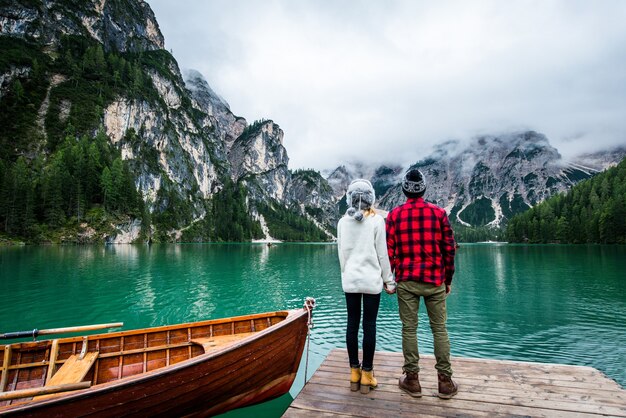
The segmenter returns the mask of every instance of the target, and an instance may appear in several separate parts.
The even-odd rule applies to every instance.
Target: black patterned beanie
[[[402,190],[405,195],[410,198],[421,197],[424,195],[426,189],[426,185],[424,176],[421,171],[415,168],[411,168],[406,172],[402,182]]]

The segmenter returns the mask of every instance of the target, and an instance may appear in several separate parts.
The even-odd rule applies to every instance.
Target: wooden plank
[[[249,333],[241,333],[237,334],[216,336],[204,338],[196,338],[191,340],[192,343],[202,346],[205,351],[205,353],[211,350],[213,350],[243,339],[252,335],[256,333],[251,332]]]
[[[317,416],[319,412],[327,416],[374,417],[432,417],[438,415],[433,415],[420,409],[418,415],[418,411],[402,411],[397,403],[393,410],[386,408],[379,408],[375,406],[369,405],[365,407],[361,404],[348,404],[343,401],[331,401],[323,399],[309,398],[302,398],[298,397],[292,404],[283,417],[287,416],[294,409],[300,409],[306,412],[305,416]],[[463,416],[473,416],[468,413]]]
[[[99,352],[89,352],[81,359],[77,354],[71,355],[59,370],[58,370],[46,384],[46,386],[52,386],[70,383],[76,383],[83,380],[98,357]]]
[[[596,418],[602,415],[539,409],[514,405],[498,404],[493,404],[460,400],[444,401],[434,397],[424,397],[416,399],[404,394],[396,393],[394,398],[386,400],[380,400],[381,394],[374,391],[370,392],[371,397],[363,396],[364,399],[350,399],[348,394],[344,397],[327,391],[323,394],[313,393],[307,393],[304,397],[299,395],[291,405],[295,408],[302,408],[314,411],[320,410],[326,412],[332,411],[336,413],[350,414],[350,416],[366,416],[387,417],[404,416],[411,417],[428,415],[433,416],[509,417],[579,418]],[[314,412],[309,415],[316,415]]]
[[[288,418],[311,418],[311,410],[307,409],[299,409],[294,407],[287,410],[283,416],[283,417]],[[324,412],[317,410],[315,412],[315,417],[325,417],[329,418],[338,417],[350,417],[351,415],[340,413],[336,413]]]
[[[32,388],[6,392],[0,392],[0,402],[10,400],[34,397],[41,395],[45,395],[89,388],[92,384],[89,382],[80,382],[76,383],[72,383],[57,385]]]
[[[11,357],[12,349],[10,345],[5,345],[4,350],[3,362],[2,371],[0,377],[0,392],[4,391],[8,380],[8,373]]]
[[[162,345],[150,347],[121,351],[105,353],[100,354],[99,359],[108,358],[112,357],[123,356],[132,354],[145,353],[175,348],[184,347],[192,345],[192,342],[185,342],[181,343],[166,345]]]
[[[529,372],[537,372],[541,374],[550,373],[561,373],[567,375],[579,374],[581,371],[590,373],[595,375],[602,376],[601,372],[589,366],[567,365],[559,365],[548,363],[526,362],[503,360],[464,358],[452,357],[453,366],[473,369],[478,368],[485,370],[496,370],[500,371],[504,369],[518,370],[523,369]],[[397,366],[399,361],[402,366],[403,358],[402,353],[377,352],[377,362],[381,365],[386,365]],[[341,361],[347,360],[347,354],[341,352],[341,350],[333,350],[329,353],[328,360]],[[420,354],[420,362],[424,361],[430,365],[434,365],[434,356],[428,355]]]
[[[615,416],[626,416],[626,411],[623,407],[625,402],[609,404],[594,401],[583,396],[576,398],[559,395],[553,396],[549,399],[544,399],[542,395],[530,393],[523,391],[510,391],[504,390],[499,393],[484,390],[480,387],[471,388],[464,385],[462,380],[458,380],[460,389],[458,394],[454,397],[455,403],[461,400],[483,404],[512,405],[530,408],[539,408],[547,411],[580,412],[590,414],[601,414]],[[319,389],[320,393],[324,391],[336,392],[346,387],[345,383],[341,386],[328,384],[329,380],[321,376],[309,381],[313,389]],[[379,382],[379,387],[373,397],[383,397],[389,394],[395,395],[400,392],[397,386],[397,378],[392,382]],[[430,398],[440,402],[436,397],[437,385],[428,386],[422,385],[423,399]],[[528,411],[521,411],[522,415],[527,415]],[[347,381],[344,375],[342,382]]]
[[[618,416],[622,416],[626,413],[625,402],[619,399],[608,401],[604,395],[601,399],[591,399],[588,394],[571,394],[568,388],[561,388],[557,382],[550,386],[549,391],[555,394],[547,399],[545,395],[538,392],[533,393],[519,388],[520,384],[524,382],[522,374],[526,368],[526,363],[520,363],[515,371],[519,376],[517,390],[499,390],[495,385],[500,385],[500,380],[498,376],[492,380],[484,381],[474,385],[475,393],[468,391],[463,378],[455,376],[455,380],[463,384],[463,392],[456,397],[467,397],[472,400],[501,403],[515,403],[520,405],[537,406],[549,409],[558,409],[593,413],[598,412]],[[421,374],[421,382],[423,387],[432,387],[432,392],[436,392],[435,372],[429,370]],[[375,360],[375,368],[379,382],[384,382],[387,375],[385,369],[380,367],[376,361],[377,356]],[[393,372],[389,375],[389,382],[393,386],[397,385],[398,374],[394,376]],[[325,377],[329,382],[334,378],[323,375],[328,369],[320,367],[320,376]],[[603,382],[597,381],[595,389],[603,388]],[[579,372],[588,372],[590,368],[579,368]],[[624,399],[624,391],[620,389],[619,396]],[[347,362],[346,356],[342,370],[345,370]],[[511,364],[502,366],[508,368]],[[474,373],[481,373],[475,369]],[[609,378],[604,378],[607,383]]]
[[[246,315],[208,320],[179,324],[132,330],[120,331],[101,334],[95,334],[87,336],[88,341],[115,338],[123,336],[130,336],[156,333],[173,330],[184,329],[189,327],[193,329],[195,328],[209,326],[224,324],[229,324],[235,321],[239,322],[243,321],[259,319],[266,319],[271,326],[271,318],[278,318],[280,322],[286,319],[290,315],[298,315],[302,309],[295,309],[293,310],[286,310]],[[15,349],[30,348],[38,347],[45,343],[50,344],[49,340],[41,340],[43,341],[25,342],[11,344]],[[84,336],[62,338],[61,342],[66,344],[73,342],[83,342]]]
[[[473,358],[469,362],[464,358],[452,358],[452,365],[456,375],[466,375],[485,376],[517,382],[521,379],[545,379],[553,382],[561,380],[565,382],[580,383],[588,382],[592,387],[600,384],[607,385],[603,389],[612,388],[622,390],[621,386],[597,370],[586,366],[562,366],[558,368],[551,368],[549,364],[543,369],[544,364],[536,363],[532,364],[520,362],[516,365],[510,361],[498,366],[497,360],[486,360],[483,366]],[[401,370],[403,361],[401,354],[389,357],[386,353],[381,353],[376,356],[377,369],[388,368],[395,370]],[[434,372],[434,366],[435,362],[433,357],[421,355],[420,366],[423,372],[428,373]],[[328,357],[329,363],[339,367],[344,367],[347,361],[347,354],[344,358],[337,353],[331,352]]]
[[[58,339],[54,339],[52,343],[49,360],[47,373],[46,382],[49,382],[56,371],[56,362],[59,348],[59,344]]]
[[[496,387],[492,381],[462,376],[454,379],[461,385],[464,393],[478,393],[504,396],[515,394],[519,396],[548,401],[552,400],[572,402],[592,403],[621,406],[626,404],[626,391],[605,392],[601,388],[594,388],[596,390],[564,388],[552,385],[531,386],[524,384],[506,384],[498,382]],[[330,372],[319,368],[316,374],[308,381],[313,382],[325,382],[330,387],[345,387],[346,372]],[[400,374],[376,373],[381,391],[391,390],[395,392]],[[437,390],[437,382],[433,376],[421,376],[420,381],[425,395],[435,394]]]
[[[423,394],[423,398],[412,398],[397,387],[403,361],[402,353],[377,352],[374,361],[374,370],[380,386],[368,395],[350,391],[347,350],[334,349],[330,353],[285,413],[286,417],[297,417],[307,415],[382,416],[380,417],[425,415],[440,416],[516,416],[569,417],[626,416],[626,391],[615,382],[591,367],[476,359],[453,358],[452,362],[460,392],[453,399],[444,401],[437,397],[437,378],[433,356],[422,356],[420,379]]]
[[[455,373],[455,379],[464,379],[465,382],[474,385],[484,385],[495,380],[499,382],[498,387],[510,389],[517,388],[523,388],[527,390],[548,390],[566,393],[580,393],[589,394],[594,393],[601,397],[623,399],[626,397],[626,392],[617,385],[613,386],[609,384],[610,380],[587,382],[581,382],[559,381],[555,379],[532,379],[524,376],[496,375],[485,375],[479,370],[475,370],[469,372]],[[390,368],[376,366],[376,376],[380,378],[387,376],[396,380],[401,374],[401,370],[397,367]],[[346,368],[345,364],[338,365],[337,363],[325,363],[324,366],[319,368],[320,373],[345,373]],[[420,380],[423,384],[431,382],[436,386],[436,370],[427,368],[420,373]]]

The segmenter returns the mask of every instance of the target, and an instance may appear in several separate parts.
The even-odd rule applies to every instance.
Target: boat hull
[[[308,329],[307,322],[308,316],[306,310],[290,311],[286,319],[231,346],[201,355],[173,365],[116,381],[95,385],[90,388],[65,394],[60,394],[48,399],[0,407],[0,413],[12,416],[90,416],[106,417],[135,416],[209,416],[272,399],[286,393],[294,381],[302,355]]]

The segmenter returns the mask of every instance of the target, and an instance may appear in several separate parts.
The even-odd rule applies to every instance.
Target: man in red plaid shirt
[[[393,209],[387,216],[386,227],[388,253],[392,269],[395,273],[400,318],[402,322],[402,345],[404,358],[403,375],[399,380],[399,387],[414,397],[421,397],[421,388],[418,377],[419,369],[419,357],[417,336],[418,316],[420,297],[424,299],[433,335],[436,366],[438,373],[438,397],[448,400],[458,392],[458,386],[452,379],[452,370],[450,362],[450,345],[446,325],[446,298],[450,291],[454,272],[455,242],[452,230],[445,210],[433,204],[424,201],[423,196],[427,187],[423,175],[418,169],[411,169],[405,174],[402,184],[402,189],[407,199],[406,203]]]

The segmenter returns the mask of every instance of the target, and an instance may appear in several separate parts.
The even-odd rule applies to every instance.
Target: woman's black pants
[[[373,360],[376,347],[376,323],[380,300],[380,294],[345,293],[347,309],[347,319],[346,342],[350,365],[352,367],[359,367],[358,344],[358,333],[361,320],[361,300],[363,307],[363,356],[362,369],[366,371],[372,370],[373,366]]]

